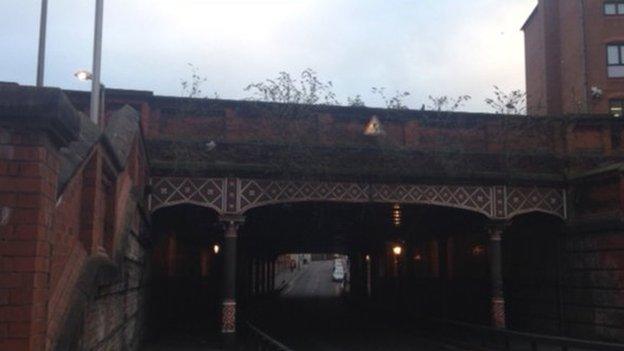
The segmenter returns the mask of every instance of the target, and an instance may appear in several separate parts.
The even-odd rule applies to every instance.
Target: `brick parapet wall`
[[[606,115],[552,115],[547,118],[477,113],[445,112],[333,106],[286,105],[246,101],[180,98],[157,96],[144,92],[129,92],[121,90],[108,90],[107,95],[113,102],[111,108],[127,102],[141,111],[141,123],[147,140],[208,141],[212,140],[218,143],[252,143],[275,144],[294,143],[322,147],[380,147],[405,151],[433,151],[450,150],[468,153],[493,153],[548,154],[562,156],[589,155],[623,155],[622,144],[622,121],[610,118]],[[386,135],[374,138],[363,135],[363,129],[372,116],[378,116]],[[87,100],[82,92],[67,92],[73,102],[84,105]]]

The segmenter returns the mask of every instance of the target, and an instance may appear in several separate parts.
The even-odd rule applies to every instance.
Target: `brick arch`
[[[410,184],[357,183],[353,182],[295,181],[234,178],[201,178],[159,177],[151,179],[153,190],[150,204],[152,211],[163,207],[186,203],[209,207],[221,214],[242,214],[251,209],[272,204],[300,202],[321,201],[359,203],[391,203],[432,205],[456,208],[477,212],[493,219],[508,219],[517,215],[529,212],[542,212],[566,218],[566,197],[564,189],[537,187],[515,187],[495,185]]]

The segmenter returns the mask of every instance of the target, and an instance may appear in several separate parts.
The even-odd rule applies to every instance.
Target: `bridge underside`
[[[525,330],[556,332],[560,329],[558,275],[554,262],[557,252],[556,238],[562,229],[562,221],[555,216],[536,212],[521,215],[508,222],[493,221],[481,213],[441,206],[405,204],[399,206],[400,222],[395,222],[396,205],[372,203],[295,202],[262,206],[245,212],[245,217],[225,217],[210,208],[189,204],[161,208],[154,213],[155,232],[158,238],[154,259],[154,288],[157,293],[156,305],[161,314],[157,320],[169,321],[178,327],[192,325],[201,333],[211,329],[219,332],[225,312],[220,293],[228,271],[228,263],[236,262],[236,301],[241,311],[251,308],[258,297],[273,292],[278,286],[275,281],[277,258],[287,253],[341,253],[350,256],[350,297],[366,299],[382,308],[400,310],[404,317],[419,320],[426,317],[446,318],[501,326],[508,325]],[[237,254],[228,253],[222,249],[229,244],[223,232],[234,220],[237,224]],[[166,311],[159,309],[158,301],[179,301]],[[392,247],[402,246],[402,253],[398,256],[393,254]],[[171,330],[166,323],[159,326],[164,330]],[[220,245],[221,252],[214,252],[214,245]],[[537,310],[549,311],[541,315]]]

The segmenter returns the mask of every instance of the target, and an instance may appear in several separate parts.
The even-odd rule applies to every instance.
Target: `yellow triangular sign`
[[[372,116],[370,120],[367,123],[364,129],[364,134],[370,136],[376,136],[381,135],[384,133],[382,125],[380,121],[377,116]]]

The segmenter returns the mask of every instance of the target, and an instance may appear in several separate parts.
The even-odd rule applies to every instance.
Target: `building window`
[[[624,2],[618,1],[610,1],[604,3],[604,11],[605,15],[611,16],[624,15]]]
[[[610,111],[611,114],[616,117],[621,117],[623,116],[624,108],[624,99],[613,99],[609,101]]]
[[[608,76],[612,78],[624,78],[624,44],[608,44],[607,47],[607,58],[608,72]]]

